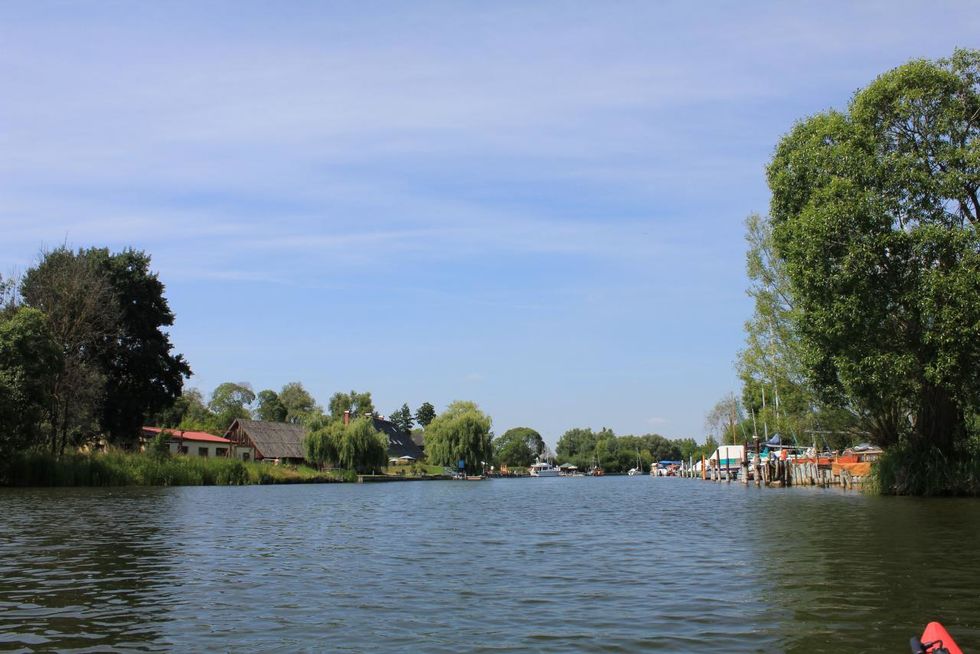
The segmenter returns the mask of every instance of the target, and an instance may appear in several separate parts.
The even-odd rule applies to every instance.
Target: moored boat
[[[550,463],[544,462],[538,462],[529,467],[530,476],[535,477],[558,477],[560,474],[559,469],[554,467]]]

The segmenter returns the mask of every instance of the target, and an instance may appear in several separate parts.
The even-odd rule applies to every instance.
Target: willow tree
[[[822,399],[853,407],[871,423],[873,437],[883,445],[904,441],[951,451],[967,434],[968,417],[976,411],[980,394],[980,210],[980,51],[957,50],[951,58],[937,61],[915,60],[888,72],[855,94],[846,112],[828,111],[801,122],[780,142],[768,170],[774,243],[786,271],[797,307],[795,322],[805,371]]]
[[[473,402],[455,401],[447,409],[432,420],[425,430],[426,458],[434,464],[455,467],[463,460],[465,469],[469,473],[474,474],[482,472],[484,464],[492,460],[493,450],[491,440],[491,419]]]

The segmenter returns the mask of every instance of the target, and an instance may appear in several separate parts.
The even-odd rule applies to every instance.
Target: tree
[[[272,422],[285,422],[288,414],[288,410],[281,401],[279,394],[272,390],[268,389],[260,391],[257,395],[257,404],[255,413],[258,420]]]
[[[164,295],[164,287],[157,274],[150,271],[150,256],[140,251],[129,249],[112,255],[108,249],[91,249],[79,252],[79,256],[90,259],[107,280],[118,311],[114,333],[101,348],[100,361],[105,377],[105,392],[100,421],[102,429],[111,441],[131,445],[138,441],[145,416],[172,405],[182,392],[184,378],[191,376],[191,370],[181,354],[172,354],[173,348],[169,336],[163,329],[173,325],[174,316]]]
[[[371,418],[365,417],[360,417],[345,426],[334,422],[337,426],[336,449],[338,463],[341,467],[361,473],[375,472],[386,465],[388,441],[386,436],[381,432],[375,429]]]
[[[327,463],[338,463],[338,443],[341,437],[341,433],[345,428],[339,421],[319,422],[308,434],[304,442],[304,446],[307,460],[317,465],[321,470]]]
[[[109,280],[94,258],[62,248],[43,253],[37,265],[27,271],[21,281],[20,292],[24,305],[41,311],[46,315],[50,331],[61,352],[62,366],[52,382],[48,410],[48,441],[52,454],[61,454],[68,445],[94,439],[100,431],[99,423],[106,391],[107,372],[104,365],[105,346],[118,337],[121,311]]]
[[[202,393],[196,388],[183,389],[181,396],[175,400],[173,405],[156,413],[148,418],[148,424],[163,427],[195,431],[206,431],[214,429],[211,422],[214,417],[206,406]]]
[[[415,414],[415,420],[423,429],[427,428],[432,421],[436,416],[436,412],[434,406],[428,402],[424,402],[417,410]]]
[[[980,393],[980,163],[976,156],[980,126],[980,51],[957,50],[949,60],[913,61],[883,75],[853,97],[847,113],[829,111],[801,122],[780,142],[768,170],[775,251],[785,264],[797,310],[793,312],[806,374],[823,401],[851,409],[865,420],[875,441],[885,445],[905,441],[950,451],[967,436],[968,416],[976,410]]]
[[[278,395],[279,401],[286,410],[285,422],[296,424],[303,423],[308,416],[321,413],[322,409],[315,400],[303,386],[301,382],[291,382],[284,385]]]
[[[21,308],[0,314],[0,459],[5,459],[20,449],[38,446],[43,442],[43,424],[46,418],[54,383],[62,367],[61,352],[43,313],[35,309]]]
[[[735,444],[740,440],[738,428],[741,421],[738,403],[733,394],[729,394],[717,402],[705,418],[705,428],[713,435],[717,435],[722,442],[728,444]]]
[[[389,418],[396,426],[400,430],[407,433],[411,433],[414,422],[411,411],[406,402],[402,407],[391,414]]]
[[[212,425],[222,431],[226,429],[237,419],[251,419],[250,405],[254,402],[256,396],[249,383],[244,382],[236,383],[226,382],[216,387],[207,406],[213,415]]]
[[[546,446],[540,434],[533,429],[525,427],[517,427],[509,430],[493,441],[495,460],[502,465],[526,467],[534,463],[535,459],[545,453]]]
[[[493,451],[490,430],[492,420],[481,411],[474,402],[456,401],[449,405],[446,411],[434,418],[425,430],[426,455],[429,460],[437,465],[449,466],[455,469],[458,461],[463,460],[467,473],[478,474],[482,472],[484,463],[492,460]]]
[[[351,419],[375,414],[375,408],[372,401],[370,392],[359,393],[353,390],[349,393],[337,392],[331,398],[329,404],[329,409],[331,417],[338,420],[342,419],[345,412],[349,412]]]

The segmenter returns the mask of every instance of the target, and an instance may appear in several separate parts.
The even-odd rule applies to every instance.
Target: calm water
[[[363,651],[663,651],[908,652],[907,640],[932,618],[941,618],[968,651],[980,651],[980,501],[880,498],[815,489],[764,490],[690,480],[617,477],[388,484],[225,488],[0,490],[0,650]]]

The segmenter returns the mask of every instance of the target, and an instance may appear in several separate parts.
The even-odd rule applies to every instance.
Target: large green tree
[[[801,122],[779,144],[768,170],[774,243],[789,278],[796,307],[794,317],[806,373],[823,400],[851,408],[866,421],[875,440],[886,445],[906,439],[948,451],[967,434],[968,415],[976,411],[980,390],[980,199],[980,140],[980,51],[957,50],[950,59],[936,61],[916,60],[886,73],[853,97],[847,112],[828,111]]]
[[[331,398],[328,406],[330,414],[333,419],[342,419],[345,412],[349,412],[351,420],[356,418],[375,414],[375,409],[370,392],[358,392],[353,390],[349,393],[337,392]]]
[[[387,453],[388,441],[386,435],[374,428],[373,418],[361,417],[344,426],[334,422],[336,433],[335,439],[336,455],[337,462],[341,467],[361,473],[377,472],[387,464]]]
[[[28,308],[0,312],[0,459],[5,459],[18,450],[37,446],[43,442],[43,424],[47,418],[53,385],[62,367],[62,353],[50,330],[47,319],[41,311]]]
[[[236,419],[248,419],[252,417],[250,408],[256,397],[251,385],[246,382],[235,383],[231,382],[225,382],[216,387],[211,396],[208,407],[213,416],[211,422],[213,427],[220,431],[227,429]]]
[[[410,434],[414,423],[413,415],[409,407],[406,402],[401,408],[393,412],[388,418],[402,431]]]
[[[534,463],[536,458],[542,455],[546,450],[546,446],[539,432],[527,427],[516,427],[508,430],[501,436],[493,440],[495,461],[501,465],[527,467]]]
[[[279,401],[286,411],[285,421],[296,424],[304,422],[311,416],[319,414],[322,410],[310,393],[304,388],[301,382],[291,382],[284,385],[278,394]]]
[[[42,254],[37,265],[28,270],[21,280],[20,295],[25,306],[39,310],[46,315],[50,331],[61,352],[62,364],[51,385],[47,424],[49,450],[55,454],[61,453],[70,445],[76,445],[96,438],[100,431],[99,423],[106,394],[107,371],[105,364],[105,351],[118,338],[121,312],[118,297],[103,269],[93,257],[62,247]]]
[[[288,414],[288,411],[281,401],[278,393],[270,389],[266,389],[259,392],[256,397],[256,405],[255,414],[258,420],[273,422],[285,422]]]
[[[119,312],[114,332],[101,349],[100,362],[105,375],[105,391],[100,423],[105,435],[113,442],[130,445],[138,440],[146,416],[170,406],[181,393],[184,379],[192,372],[182,355],[173,353],[173,346],[165,329],[173,325],[174,317],[164,294],[164,285],[150,268],[150,255],[132,248],[113,254],[107,249],[90,249],[79,254],[92,260],[106,278]]]
[[[423,429],[427,427],[437,415],[434,406],[428,402],[424,402],[416,411],[415,416],[415,420]]]
[[[425,445],[427,459],[437,465],[449,466],[455,469],[458,461],[462,460],[468,474],[482,473],[485,463],[492,461],[493,451],[491,440],[491,418],[483,413],[475,403],[466,401],[455,401],[442,413],[435,417],[425,430]]]

